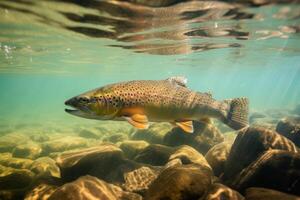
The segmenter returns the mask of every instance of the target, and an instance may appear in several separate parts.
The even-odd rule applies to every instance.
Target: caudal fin
[[[225,122],[228,126],[236,130],[237,130],[249,125],[248,119],[249,107],[249,103],[247,98],[238,98],[230,100],[225,100],[229,105],[229,109]]]

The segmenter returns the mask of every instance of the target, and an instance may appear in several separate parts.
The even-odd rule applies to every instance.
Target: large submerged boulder
[[[243,193],[244,193],[247,188],[252,187],[261,187],[268,188],[280,191],[297,195],[300,195],[300,181],[300,153],[296,153],[283,150],[269,150],[262,155],[254,162],[245,169],[240,172],[236,179],[232,183],[232,187]]]
[[[148,146],[135,157],[134,160],[138,162],[152,165],[161,166],[165,165],[168,162],[169,158],[174,151],[176,150],[175,148],[157,144],[151,144]]]
[[[300,200],[300,197],[274,190],[265,188],[261,188],[253,187],[252,188],[248,188],[246,191],[246,196],[245,194],[246,200]]]
[[[300,147],[300,117],[298,118],[287,118],[281,119],[277,125],[276,130],[279,133],[286,137],[292,141],[299,147]]]
[[[34,159],[38,157],[42,151],[42,149],[40,145],[34,142],[26,142],[28,143],[18,145],[14,148],[12,153],[14,157],[25,158]]]
[[[166,134],[164,138],[164,144],[169,146],[173,146],[188,145],[194,148],[198,151],[204,154],[212,147],[217,144],[224,141],[224,138],[218,128],[211,123],[209,123],[193,121],[194,129],[194,133],[190,134],[188,134],[178,127],[174,127],[171,131]]]
[[[210,187],[212,183],[211,171],[206,168],[199,169],[199,166],[187,165],[183,165],[185,166],[171,167],[167,168],[161,172],[157,178],[151,184],[148,189],[146,193],[145,200],[149,200],[166,199],[170,200],[187,199],[198,199],[204,196],[206,192]]]
[[[208,191],[205,198],[202,200],[244,200],[244,197],[238,192],[222,184],[218,183],[214,183]]]
[[[32,164],[30,168],[31,171],[38,175],[43,176],[50,176],[60,178],[60,170],[58,166],[57,166],[55,161],[52,159],[48,157],[41,157],[37,159],[36,159]]]
[[[11,133],[0,137],[0,153],[3,152],[11,152],[14,148],[20,144],[26,143],[29,139],[26,135],[19,133]]]
[[[49,199],[50,196],[55,192],[58,187],[59,186],[44,184],[46,183],[41,183],[28,192],[27,193],[25,196],[24,200],[45,200]]]
[[[266,151],[270,149],[279,149],[288,151],[293,152],[297,152],[296,146],[288,139],[282,136],[276,132],[271,130],[258,127],[250,127],[240,132],[237,137],[231,148],[227,161],[225,164],[225,170],[222,179],[227,182],[230,183],[238,173],[249,165],[254,161]]]
[[[143,140],[125,140],[119,144],[119,146],[122,150],[127,158],[132,159],[138,154],[144,150],[145,148],[149,146],[149,143]]]
[[[171,156],[170,154],[169,160],[180,159],[182,164],[193,164],[208,168],[209,169],[211,169],[211,167],[206,160],[204,156],[193,148],[189,146],[185,145],[182,145],[184,146],[180,146]]]
[[[47,155],[52,152],[61,152],[69,150],[79,148],[86,147],[88,146],[88,142],[85,138],[73,136],[66,136],[66,137],[54,139],[46,142],[42,144],[43,152],[44,155]]]
[[[97,147],[93,147],[65,152],[57,157],[56,161],[61,170],[61,175],[64,179],[69,180],[74,180],[80,176],[89,174],[90,175],[94,175],[98,177],[102,177],[108,174],[117,165],[121,162],[122,158],[122,152],[117,146],[110,144],[103,144]]]
[[[80,200],[96,199],[99,200],[118,200],[122,199],[131,200],[142,200],[142,197],[140,195],[123,191],[120,187],[107,183],[104,181],[92,176],[84,176],[72,182],[66,184],[58,188],[53,192],[49,198],[49,200],[75,200],[73,199]]]
[[[122,151],[116,145],[110,144],[101,144],[101,145],[94,147],[66,152],[62,153],[56,160],[59,167],[60,167],[62,179],[66,181],[71,181],[81,176],[87,175],[91,175],[102,179],[108,182],[113,183],[124,183],[124,173],[130,172],[140,167],[142,165],[130,160],[127,160],[124,156]]]
[[[0,164],[4,166],[9,167],[20,169],[29,169],[31,166],[33,162],[33,160],[22,158],[16,158],[12,157],[10,153],[4,153],[0,154]]]
[[[212,168],[215,176],[219,176],[224,172],[225,164],[228,158],[230,150],[231,150],[232,143],[228,142],[223,142],[218,144],[213,147],[206,153],[205,158],[209,164]]]
[[[0,190],[8,190],[24,188],[29,186],[33,180],[34,178],[34,172],[33,174],[30,170],[24,169],[16,169],[9,167],[5,167],[0,165]]]

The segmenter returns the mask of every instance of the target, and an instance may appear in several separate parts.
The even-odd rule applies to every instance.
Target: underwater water
[[[138,131],[126,122],[101,121],[84,119],[70,115],[64,111],[65,107],[64,102],[71,97],[95,88],[115,82],[134,80],[160,80],[175,76],[185,76],[190,89],[201,92],[209,92],[218,100],[241,97],[249,98],[250,124],[260,124],[276,130],[277,123],[284,117],[300,117],[300,2],[254,1],[131,1],[99,1],[45,0],[41,1],[27,0],[8,1],[2,0],[0,4],[0,112],[0,199],[21,199],[30,191],[36,176],[44,170],[32,168],[32,163],[41,157],[51,158],[54,163],[50,171],[50,175],[60,179],[54,188],[88,174],[101,178],[101,175],[81,171],[76,176],[76,169],[71,177],[57,158],[64,160],[63,152],[97,146],[103,141],[115,143],[119,146],[123,140],[143,140],[150,144],[159,144],[173,147],[187,143],[166,144],[162,137],[173,128],[167,123],[151,129],[153,136],[135,136]],[[215,142],[202,139],[210,145],[193,147],[205,156],[208,150],[227,137],[219,136],[224,139],[209,138]],[[21,175],[26,170],[27,175],[21,176],[19,185],[8,178],[1,180],[7,171],[14,174],[13,167]],[[159,199],[158,196],[149,197],[149,193],[153,194],[154,188],[138,193],[149,199]],[[232,133],[232,130],[217,122],[220,134]],[[110,177],[103,180],[119,186],[123,184]],[[162,166],[160,159],[157,163],[145,162],[154,166]],[[53,199],[65,199],[58,193]],[[290,193],[298,195],[292,188]],[[140,163],[144,161],[137,159],[132,159]],[[227,174],[227,180],[234,177]],[[244,195],[243,190],[236,189]]]

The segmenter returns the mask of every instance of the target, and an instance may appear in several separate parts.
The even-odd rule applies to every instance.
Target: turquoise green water
[[[35,1],[31,4],[19,2],[0,1],[0,61],[1,121],[5,123],[41,122],[58,121],[73,122],[85,124],[91,122],[87,120],[76,118],[64,112],[64,101],[69,98],[82,92],[110,83],[128,80],[151,79],[163,79],[173,76],[187,76],[189,88],[203,92],[210,91],[217,100],[244,96],[250,98],[250,111],[269,109],[291,109],[300,102],[300,40],[299,5],[270,5],[254,8],[244,6],[238,8],[238,12],[252,14],[251,18],[240,19],[234,15],[224,15],[230,8],[206,9],[210,11],[202,16],[188,16],[185,6],[145,10],[139,7],[140,11],[121,4],[116,6],[128,11],[126,15],[119,10],[107,8],[77,5],[69,3],[46,1]],[[73,27],[87,27],[95,29],[92,33],[79,31]],[[144,13],[151,13],[153,17],[144,17]]]

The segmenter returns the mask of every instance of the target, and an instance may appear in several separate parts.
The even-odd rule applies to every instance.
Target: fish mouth
[[[70,109],[66,108],[65,111],[66,112],[71,114],[79,111],[80,112],[79,110],[75,109]]]
[[[75,114],[81,111],[74,107],[75,103],[74,98],[72,98],[66,101],[65,102],[64,104],[69,107],[71,107],[65,109],[65,113],[66,112],[70,114],[77,115]],[[72,108],[73,109],[69,109],[71,108]]]
[[[65,108],[65,112],[78,117],[87,118],[89,119],[94,118],[88,114],[88,113],[83,110],[77,108],[72,104],[68,102],[70,101],[66,101],[65,104],[67,106],[71,108]]]
[[[66,108],[65,111],[66,112],[70,114],[78,117],[87,118],[91,118],[88,114],[80,110],[76,109],[72,109]]]
[[[80,116],[78,115],[82,114],[82,111],[72,107],[73,106],[69,106],[73,108],[69,109],[71,108],[65,108],[65,112],[66,112],[73,115]]]
[[[65,105],[69,107],[70,108],[65,108],[65,112],[70,113],[68,114],[78,115],[83,111],[78,110],[74,105],[74,103],[73,99],[69,99],[71,100],[67,100],[65,103]]]

